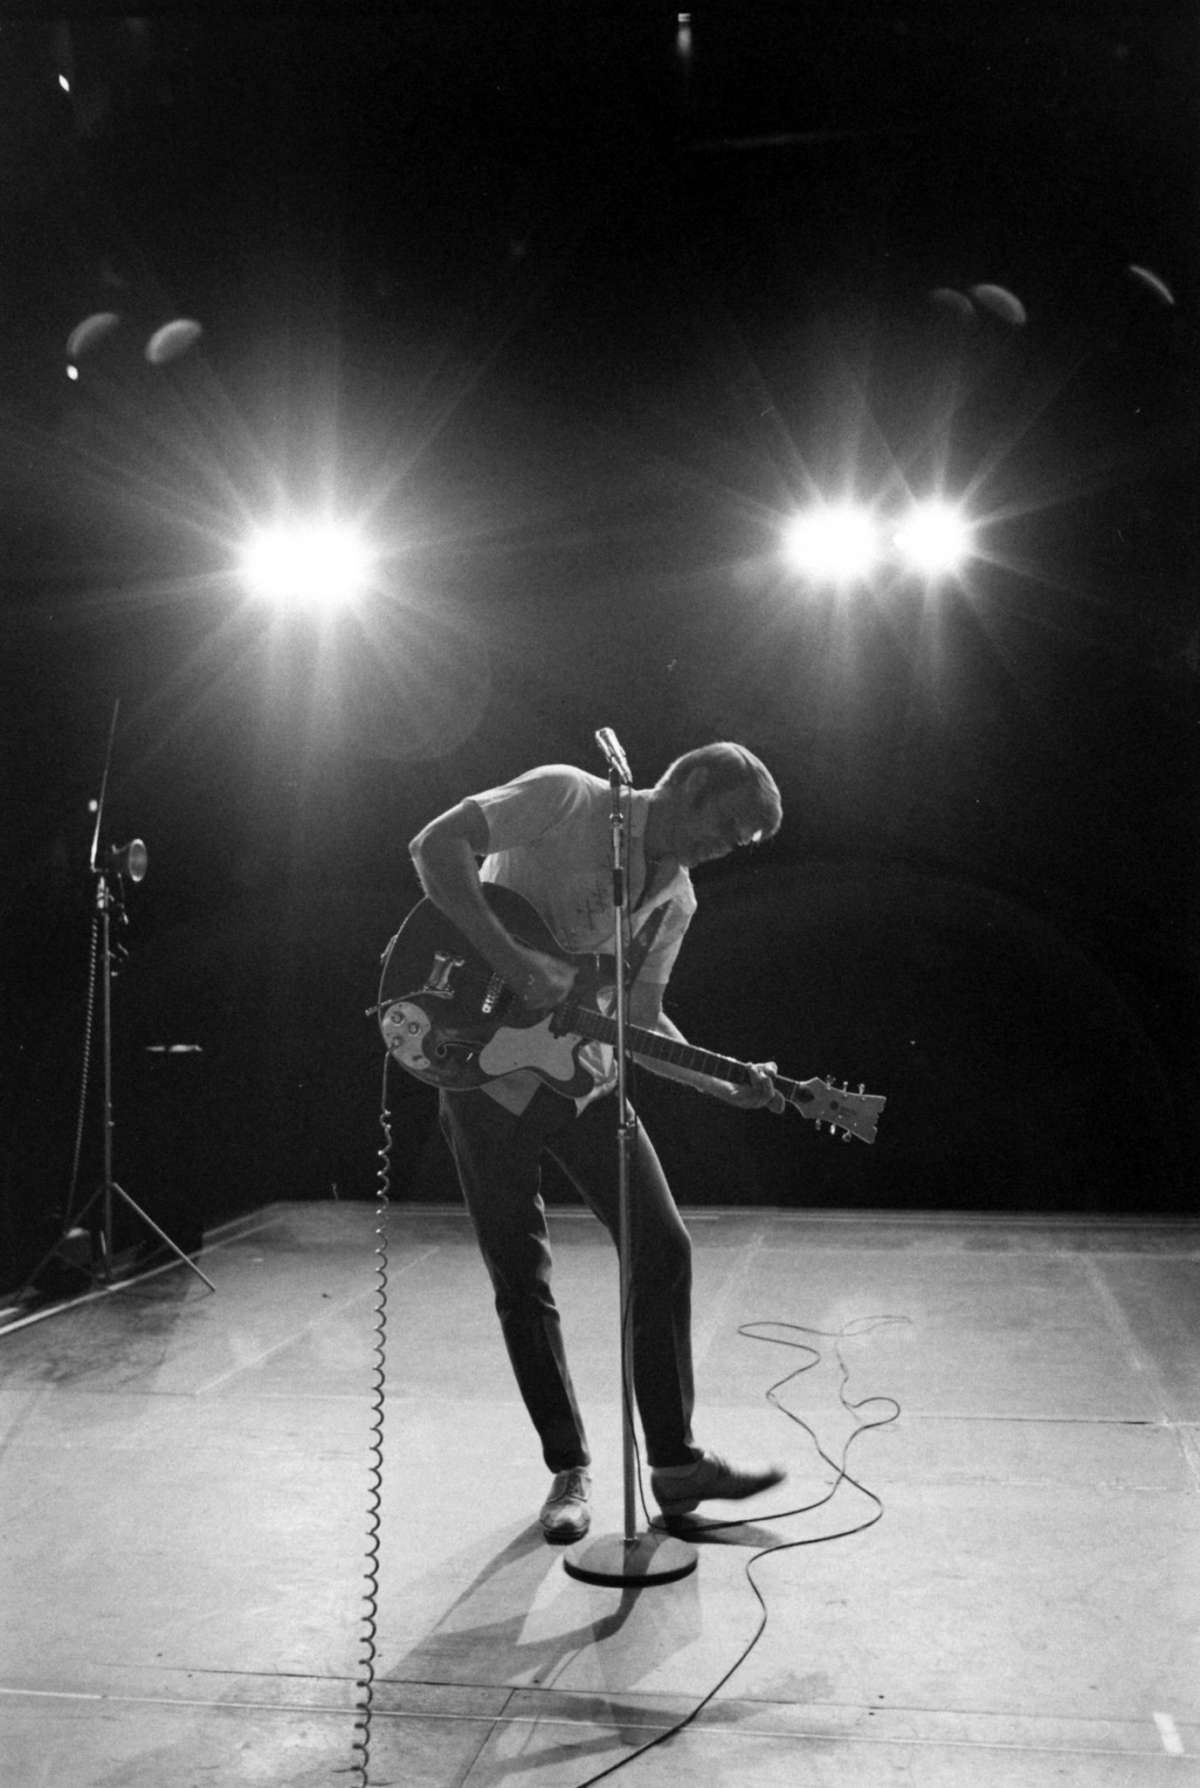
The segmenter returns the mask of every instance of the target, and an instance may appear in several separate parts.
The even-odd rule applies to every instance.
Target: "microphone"
[[[628,786],[632,786],[632,777],[624,751],[612,729],[605,727],[596,731],[594,737],[611,770],[618,779]]]

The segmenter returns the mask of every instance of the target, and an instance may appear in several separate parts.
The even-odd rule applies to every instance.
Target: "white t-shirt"
[[[565,951],[573,953],[612,953],[615,943],[612,892],[611,794],[608,782],[568,765],[547,765],[472,797],[488,825],[489,852],[481,868],[482,879],[511,889],[531,902]],[[689,873],[673,862],[647,885],[644,835],[650,800],[649,791],[631,792],[627,869],[631,923],[635,938],[655,910],[664,908],[654,940],[637,973],[638,982],[665,986],[697,904]],[[485,1090],[512,1111],[523,1111],[541,1082],[531,1069],[521,1069],[486,1084]],[[616,1083],[611,1047],[591,1041],[580,1048],[579,1059],[597,1079],[594,1097]]]

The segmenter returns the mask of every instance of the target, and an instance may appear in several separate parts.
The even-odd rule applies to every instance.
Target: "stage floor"
[[[923,1788],[1131,1788],[1200,1782],[1200,1226],[1059,1219],[705,1210],[688,1216],[696,1245],[697,1438],[723,1451],[786,1462],[791,1480],[699,1545],[697,1570],[675,1583],[625,1591],[575,1581],[535,1525],[548,1477],[513,1389],[482,1268],[461,1212],[397,1206],[390,1215],[383,1479],[368,1782],[409,1788],[576,1787],[603,1776],[641,1788],[849,1788],[916,1782]],[[370,1205],[277,1204],[211,1237],[200,1260],[217,1293],[181,1266],[0,1334],[0,1781],[15,1788],[196,1788],[203,1782],[297,1788],[365,1779],[355,1741],[367,1592],[376,1293],[376,1216]],[[596,1533],[622,1529],[615,1260],[590,1216],[552,1212],[560,1305],[596,1460]]]

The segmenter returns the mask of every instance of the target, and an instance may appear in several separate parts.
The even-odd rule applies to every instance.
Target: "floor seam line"
[[[1135,1370],[1147,1385],[1158,1407],[1158,1424],[1172,1432],[1193,1492],[1200,1493],[1200,1457],[1195,1456],[1181,1423],[1172,1418],[1168,1409],[1168,1396],[1161,1376],[1152,1359],[1140,1345],[1114,1290],[1102,1273],[1096,1257],[1088,1257],[1085,1262],[1085,1271],[1104,1310],[1111,1329],[1123,1340]]]
[[[1164,1421],[1169,1420],[1165,1390],[1152,1361],[1141,1346],[1112,1287],[1102,1273],[1096,1258],[1087,1257],[1084,1264],[1086,1273],[1104,1311],[1110,1327],[1123,1343],[1135,1370],[1153,1393],[1160,1419]]]
[[[702,1367],[710,1349],[716,1341],[726,1312],[737,1288],[745,1284],[750,1277],[752,1268],[760,1259],[765,1247],[765,1239],[761,1224],[757,1229],[750,1245],[739,1249],[740,1263],[726,1279],[713,1303],[711,1317],[696,1329],[693,1348],[694,1361],[697,1367]]]
[[[474,1716],[479,1719],[487,1721],[487,1731],[482,1737],[479,1744],[458,1777],[458,1788],[468,1788],[471,1777],[492,1739],[505,1722],[505,1716],[516,1691],[515,1686],[509,1685],[508,1692],[500,1708],[488,1715]],[[473,1716],[457,1716],[452,1716],[453,1721],[468,1720]]]
[[[743,1721],[702,1720],[690,1722],[688,1731],[720,1738],[828,1742],[921,1748],[1015,1752],[1059,1756],[1157,1757],[1163,1754],[1160,1744],[1141,1749],[1086,1744],[1060,1745],[993,1738],[957,1738],[940,1734],[916,1735],[880,1732],[878,1736],[846,1731],[832,1734],[825,1728],[781,1728],[750,1725]],[[247,1711],[359,1720],[360,1706],[330,1707],[305,1702],[206,1701],[201,1698],[117,1695],[99,1691],[60,1691],[0,1688],[0,1694],[11,1697],[210,1710],[215,1713]],[[469,1788],[469,1779],[496,1730],[506,1727],[564,1726],[607,1726],[603,1720],[542,1713],[531,1714],[509,1713],[509,1704],[521,1688],[513,1687],[501,1709],[482,1713],[392,1709],[374,1705],[373,1720],[455,1725],[486,1724],[488,1728],[459,1779],[459,1788]],[[673,1719],[636,1721],[623,1717],[608,1728],[659,1733],[675,1730]],[[1171,1754],[1186,1758],[1196,1753],[1173,1750]],[[1140,1730],[1144,1721],[1123,1723]]]

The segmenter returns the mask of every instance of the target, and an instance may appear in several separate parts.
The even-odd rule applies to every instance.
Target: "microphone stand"
[[[67,1226],[80,1229],[93,1206],[101,1202],[101,1223],[99,1237],[100,1271],[106,1290],[114,1287],[114,1210],[118,1199],[185,1265],[215,1293],[215,1284],[113,1177],[113,1136],[112,983],[115,978],[110,917],[115,906],[123,909],[123,896],[112,884],[120,885],[123,871],[135,882],[141,882],[147,869],[146,847],[137,839],[122,849],[112,848],[101,854],[100,841],[110,766],[120,704],[119,698],[114,705],[88,866],[96,880],[95,909],[100,921],[102,993],[102,1066],[103,1180],[77,1214],[67,1213]],[[49,1260],[55,1256],[66,1240],[65,1231],[43,1258],[28,1282],[34,1285]]]
[[[563,1557],[566,1573],[582,1581],[604,1585],[634,1587],[678,1580],[693,1571],[697,1562],[696,1548],[676,1537],[654,1529],[638,1532],[636,1452],[633,1424],[633,1383],[631,1326],[632,1264],[631,1173],[638,1123],[628,1098],[626,942],[629,927],[628,842],[632,779],[624,753],[610,729],[600,729],[595,738],[608,762],[611,798],[610,823],[613,876],[617,1098],[618,1234],[621,1395],[623,1458],[623,1532],[599,1536],[569,1549]]]
[[[217,1288],[196,1263],[130,1195],[113,1177],[113,1135],[111,986],[114,979],[110,932],[110,915],[115,902],[106,868],[93,866],[97,877],[96,905],[101,918],[103,1062],[103,1182],[79,1213],[74,1223],[79,1227],[96,1201],[102,1199],[102,1224],[100,1240],[101,1270],[105,1285],[111,1287],[113,1280],[113,1261],[114,1199],[118,1199],[157,1236],[159,1240],[214,1293]]]

